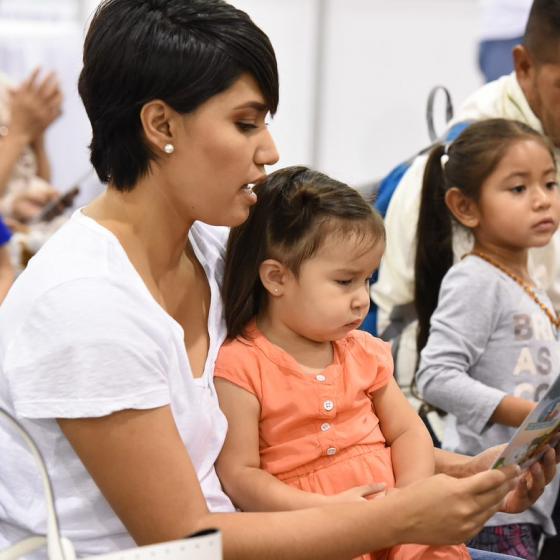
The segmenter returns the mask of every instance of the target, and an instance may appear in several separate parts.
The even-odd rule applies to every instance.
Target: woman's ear
[[[279,296],[283,295],[286,284],[287,277],[290,272],[284,264],[274,259],[267,259],[260,264],[259,271],[260,279],[264,287],[271,296]]]
[[[445,192],[445,202],[448,208],[458,222],[470,229],[476,228],[480,222],[480,215],[478,205],[473,199],[466,196],[461,190],[456,187],[452,187]]]
[[[176,113],[165,102],[156,99],[144,104],[140,112],[140,117],[145,136],[149,143],[155,148],[157,152],[165,152],[165,145],[174,145],[174,122]]]

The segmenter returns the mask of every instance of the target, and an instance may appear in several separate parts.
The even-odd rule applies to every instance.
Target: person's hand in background
[[[15,220],[23,224],[28,223],[34,219],[48,203],[54,200],[59,196],[59,192],[50,185],[43,181],[36,179],[31,182],[30,187],[27,191],[18,194],[14,196],[11,205],[11,217]]]
[[[10,90],[10,96],[11,118],[9,126],[10,134],[21,137],[28,145],[41,141],[44,131],[61,115],[63,97],[55,73],[49,72],[43,79],[39,78],[40,69],[36,68],[31,75],[18,86]]]

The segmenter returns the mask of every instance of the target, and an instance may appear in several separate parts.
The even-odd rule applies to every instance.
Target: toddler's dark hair
[[[248,220],[231,231],[228,243],[223,291],[228,337],[232,338],[243,334],[247,325],[266,305],[266,293],[259,276],[259,267],[263,261],[270,258],[277,259],[297,275],[302,263],[316,254],[328,236],[355,236],[358,242],[375,244],[379,239],[385,239],[383,220],[358,191],[321,173],[302,166],[284,168],[273,173],[266,180],[255,188],[259,200],[251,210]]]

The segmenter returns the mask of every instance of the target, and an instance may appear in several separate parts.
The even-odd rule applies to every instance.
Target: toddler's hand
[[[329,503],[345,503],[359,501],[364,501],[385,495],[386,491],[386,486],[383,482],[378,484],[374,484],[361,486],[350,488],[350,489],[328,497],[329,499]]]

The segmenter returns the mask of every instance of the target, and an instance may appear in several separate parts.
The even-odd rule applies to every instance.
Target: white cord
[[[0,416],[4,416],[5,418],[19,434],[25,442],[28,448],[31,452],[41,475],[47,510],[47,533],[46,540],[49,560],[74,560],[75,556],[68,545],[64,546],[60,536],[54,503],[53,493],[50,481],[43,458],[37,446],[29,434],[19,422],[5,410],[0,407]],[[24,540],[0,552],[0,560],[8,560],[12,558],[17,558],[23,554],[28,553],[45,543],[45,537],[34,536]]]

